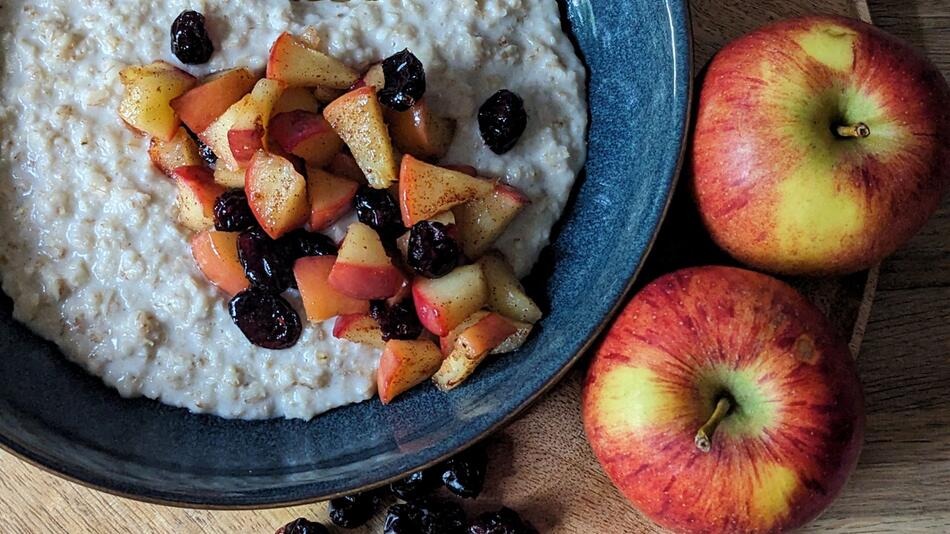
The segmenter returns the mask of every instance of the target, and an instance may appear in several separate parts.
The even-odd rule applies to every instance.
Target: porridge
[[[435,114],[455,122],[455,132],[439,164],[472,165],[480,176],[498,177],[530,200],[494,244],[519,277],[529,272],[566,203],[574,179],[584,163],[587,118],[584,71],[560,25],[555,0],[283,2],[269,0],[132,2],[111,0],[5,2],[4,59],[0,116],[0,226],[0,266],[4,290],[14,301],[14,317],[59,346],[65,355],[126,396],[145,396],[175,406],[231,418],[309,418],[335,407],[368,399],[376,393],[380,348],[334,336],[335,321],[307,321],[313,312],[293,289],[287,299],[305,323],[296,343],[282,351],[251,345],[229,314],[228,296],[208,281],[196,265],[191,245],[194,232],[176,220],[176,187],[149,160],[149,137],[132,132],[116,115],[125,92],[119,74],[128,67],[163,60],[197,77],[243,66],[263,77],[272,45],[284,33],[317,35],[322,51],[360,72],[406,48],[425,65],[427,105]],[[486,100],[502,88],[522,97],[528,116],[527,128],[513,149],[499,156],[487,146],[477,116]],[[169,50],[169,29],[180,12],[193,9],[204,13],[215,50],[205,65],[182,65]],[[356,239],[350,213],[322,230],[334,241]],[[429,172],[433,166],[419,161],[417,173]],[[252,159],[264,167],[265,155]],[[487,261],[504,263],[501,255]]]

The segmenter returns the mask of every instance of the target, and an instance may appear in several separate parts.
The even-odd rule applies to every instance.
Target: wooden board
[[[807,530],[815,532],[950,532],[950,402],[945,392],[950,380],[950,201],[915,240],[882,266],[880,288],[858,364],[867,392],[869,413],[867,442],[858,470],[842,496],[822,518]],[[601,472],[589,449],[581,427],[578,402],[583,363],[531,410],[488,442],[493,459],[487,493],[468,508],[478,512],[504,504],[520,510],[544,532],[588,534],[654,532],[653,528],[629,507]],[[0,532],[5,534],[60,533],[269,533],[282,524],[300,515],[325,520],[325,505],[266,511],[226,512],[174,509],[132,502],[70,484],[0,452]],[[867,17],[868,11],[862,0],[692,0],[693,23],[696,34],[696,61],[701,65],[727,40],[772,19],[798,14],[820,12]],[[926,48],[947,74],[950,70],[950,0],[871,0],[871,13],[878,24]],[[853,348],[860,340],[870,301],[861,297],[866,286],[874,287],[873,273],[835,282],[814,282],[803,288],[825,308],[842,328],[854,329]],[[688,208],[681,202],[675,225],[667,228],[643,279],[683,261],[681,234],[689,232]],[[381,532],[380,523],[352,532]]]

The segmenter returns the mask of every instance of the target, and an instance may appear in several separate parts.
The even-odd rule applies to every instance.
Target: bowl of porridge
[[[306,2],[183,0],[155,3],[96,0],[72,3],[12,1],[3,11],[0,152],[0,346],[0,446],[64,476],[109,492],[161,503],[217,507],[274,506],[325,498],[381,484],[442,460],[502,426],[559,379],[583,353],[615,310],[646,257],[666,208],[679,167],[689,108],[691,51],[685,3],[516,0]]]

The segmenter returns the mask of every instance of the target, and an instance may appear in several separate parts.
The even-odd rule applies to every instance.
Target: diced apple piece
[[[321,45],[322,40],[317,29],[312,26],[308,26],[299,36],[300,41],[312,49],[319,50]]]
[[[231,170],[227,169],[222,165],[215,167],[214,176],[215,182],[227,188],[235,188],[244,189],[246,184],[245,178],[246,172],[243,170]]]
[[[359,76],[355,71],[340,61],[310,46],[285,31],[274,43],[271,49],[267,69],[267,78],[281,81],[292,87],[312,87],[321,86],[345,90],[358,80]]]
[[[455,341],[452,351],[442,363],[437,373],[432,377],[433,381],[440,390],[445,391],[451,390],[459,385],[472,374],[477,367],[492,351],[503,343],[518,330],[514,323],[501,315],[494,313],[489,313],[473,325],[463,331]]]
[[[409,227],[420,221],[425,220],[461,204],[491,193],[495,184],[488,180],[472,177],[465,174],[423,162],[410,155],[405,155],[402,160],[399,182],[399,199],[404,224]]]
[[[257,82],[251,93],[231,106],[198,135],[202,141],[213,150],[219,159],[217,165],[232,170],[244,169],[258,149],[263,148],[263,141],[273,108],[284,88],[277,82],[265,79]]]
[[[468,165],[461,165],[452,164],[448,165],[442,165],[444,168],[465,174],[475,178],[478,174],[477,170],[475,167]]]
[[[211,76],[201,84],[171,101],[170,105],[176,111],[183,122],[194,132],[202,132],[231,106],[253,90],[257,78],[246,68],[235,68]]]
[[[215,183],[213,174],[208,168],[200,165],[179,167],[172,172],[178,186],[177,204],[179,213],[179,221],[188,228],[195,231],[202,231],[214,226],[213,210],[216,199],[226,191],[223,187]]]
[[[377,321],[367,314],[363,313],[342,315],[337,318],[334,325],[333,332],[334,337],[356,343],[367,345],[379,349],[383,349],[386,343],[383,339],[381,330]]]
[[[209,281],[230,295],[234,295],[248,288],[249,283],[238,257],[237,244],[238,233],[208,230],[197,234],[192,241],[192,254],[199,268]]]
[[[515,326],[516,331],[499,345],[491,351],[491,354],[501,354],[515,351],[521,347],[527,339],[533,329],[533,324],[508,319]],[[493,312],[485,311],[479,311],[472,315],[460,324],[447,335],[440,338],[440,348],[445,356],[449,355],[455,347],[455,343],[461,333],[473,326]]]
[[[171,100],[190,90],[196,83],[196,78],[164,61],[157,61],[147,65],[127,67],[118,74],[125,90],[118,112],[121,118],[135,130],[165,141],[170,141],[176,134],[181,122],[177,114],[170,104]]]
[[[464,320],[487,304],[488,288],[481,267],[476,264],[457,268],[444,277],[437,279],[416,278],[413,282],[413,295],[417,313],[421,322],[429,331],[438,336],[445,336]]]
[[[179,128],[176,134],[169,142],[158,138],[152,138],[148,152],[151,160],[155,166],[170,178],[177,167],[203,165],[204,163],[198,151],[197,145],[184,128]]]
[[[342,293],[358,299],[372,300],[389,298],[397,293],[405,281],[405,277],[389,258],[378,234],[370,226],[357,222],[350,226],[338,252],[338,259],[331,272],[329,279],[330,284]]]
[[[537,323],[542,317],[542,312],[534,301],[525,293],[524,289],[506,260],[496,253],[489,253],[481,258],[478,262],[484,273],[488,289],[488,307],[493,310],[511,319],[522,322]]]
[[[519,350],[527,340],[534,328],[534,324],[518,321],[512,321],[517,329],[515,333],[510,336],[501,344],[491,351],[491,354],[505,354]]]
[[[338,316],[367,313],[369,309],[369,302],[365,300],[354,299],[337,291],[329,284],[328,279],[333,266],[337,260],[336,256],[304,257],[296,261],[294,267],[294,274],[308,319],[313,322],[319,322]]]
[[[408,110],[403,112],[388,110],[386,116],[390,127],[390,131],[394,145],[405,154],[410,154],[417,158],[428,160],[436,160],[445,156],[454,137],[456,125],[454,120],[435,116],[424,99],[419,101]]]
[[[275,115],[271,120],[270,129],[271,139],[279,145],[284,151],[302,158],[310,165],[314,167],[322,167],[330,163],[343,146],[343,141],[331,127],[325,118],[318,113],[298,110]]]
[[[292,163],[284,158],[259,151],[252,159],[246,173],[246,194],[252,211],[264,230],[275,240],[288,232],[304,225],[309,218],[310,208],[305,178],[297,171]]]
[[[327,170],[333,174],[344,177],[361,184],[367,184],[366,178],[356,161],[350,154],[341,152],[335,155],[333,159],[327,167]]]
[[[378,91],[382,90],[385,86],[385,76],[382,63],[376,63],[369,68],[362,78],[363,86],[369,86],[374,88]]]
[[[503,184],[497,184],[491,194],[470,201],[453,209],[456,218],[460,245],[468,258],[478,258],[490,248],[520,212],[530,201],[525,195],[513,187]]]
[[[311,208],[309,225],[312,230],[321,230],[331,225],[352,209],[354,197],[359,187],[357,183],[311,167],[308,171],[308,190]]]
[[[372,187],[379,189],[386,189],[397,180],[397,165],[387,126],[384,120],[382,108],[378,101],[375,88],[364,87],[345,94],[327,106],[324,110],[323,114],[337,133],[349,147],[356,161]]]
[[[383,404],[389,404],[397,396],[422,383],[431,377],[442,365],[442,355],[436,346],[429,340],[390,340],[386,345],[380,360],[377,375],[379,396]]]
[[[305,111],[315,113],[319,110],[320,104],[312,92],[304,88],[297,87],[288,89],[284,91],[273,110],[274,116],[284,113],[295,111]]]
[[[440,337],[440,348],[444,356],[448,356],[454,348],[455,342],[460,334],[472,326],[491,313],[490,311],[482,310],[474,313],[467,318],[458,325],[450,332],[446,335]]]
[[[313,96],[322,104],[329,104],[346,93],[346,90],[326,87],[316,87],[313,91]]]

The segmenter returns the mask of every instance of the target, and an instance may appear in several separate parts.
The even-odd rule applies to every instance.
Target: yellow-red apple
[[[457,326],[474,313],[478,311],[487,303],[488,289],[485,277],[479,265],[468,265],[457,268],[444,277],[433,279],[418,277],[413,281],[412,290],[417,313],[423,326],[437,336],[446,336]]]
[[[211,75],[199,85],[171,101],[170,104],[184,123],[192,132],[202,132],[231,106],[252,91],[257,80],[247,68],[236,68]]]
[[[402,112],[387,109],[386,116],[394,144],[401,152],[426,160],[437,160],[445,156],[453,140],[456,126],[455,121],[434,114],[427,102],[423,99],[415,103],[409,110]]]
[[[225,192],[224,188],[215,182],[213,173],[206,167],[202,165],[180,167],[174,170],[172,174],[178,187],[177,203],[179,220],[186,227],[194,231],[203,231],[214,226],[213,211],[215,202],[219,196]]]
[[[151,139],[148,153],[153,164],[167,176],[171,177],[174,170],[179,167],[201,165],[205,164],[199,153],[197,145],[184,128],[179,128],[174,137],[169,142],[156,137]]]
[[[383,404],[389,404],[397,396],[429,379],[438,370],[443,360],[442,355],[434,343],[428,340],[391,340],[386,343],[377,371],[378,393]]]
[[[372,187],[379,189],[386,189],[397,180],[398,169],[388,129],[384,119],[382,108],[378,101],[375,88],[364,87],[347,93],[328,105],[323,112],[325,118],[350,149],[356,161]]]
[[[305,179],[295,168],[291,162],[279,156],[273,155],[261,150],[256,153],[247,169],[245,189],[250,207],[261,226],[271,238],[277,239],[286,233],[306,224],[310,214],[310,207]]]
[[[485,277],[488,289],[488,308],[516,321],[531,323],[537,323],[542,317],[542,312],[535,302],[529,297],[508,262],[498,252],[492,252],[480,258],[477,264],[481,267]]]
[[[271,120],[270,127],[270,136],[284,151],[304,159],[308,165],[319,168],[328,165],[343,146],[343,141],[329,124],[323,116],[315,112],[297,110],[275,115]]]
[[[395,295],[405,283],[405,276],[392,262],[387,253],[378,234],[370,226],[357,222],[350,225],[338,253],[338,259],[331,272],[329,279],[330,284],[339,291],[354,298],[368,300],[384,299]]]
[[[353,314],[366,314],[369,310],[369,302],[365,300],[355,299],[339,292],[329,284],[328,277],[338,257],[332,256],[303,257],[296,261],[293,268],[295,277],[308,319],[313,322],[319,322],[338,316],[343,316]]]
[[[792,531],[816,517],[837,496],[856,464],[865,426],[863,396],[850,351],[819,310],[790,286],[766,275],[736,268],[703,267],[683,270],[658,279],[642,290],[619,316],[597,352],[586,380],[582,403],[585,428],[595,454],[613,482],[642,513],[667,529],[683,533],[770,533]]]
[[[325,229],[351,210],[353,206],[353,200],[360,185],[355,182],[315,168],[309,168],[307,181],[311,210],[309,222],[310,228],[315,231]]]
[[[379,349],[383,349],[386,343],[383,339],[381,330],[378,322],[371,315],[364,313],[355,313],[357,314],[342,315],[337,318],[334,324],[333,333],[334,337],[356,343],[370,346]]]
[[[402,158],[399,179],[399,193],[400,207],[404,224],[408,227],[464,203],[489,194],[494,190],[493,181],[473,177],[466,174],[426,163],[408,154]]]
[[[359,79],[358,73],[341,62],[310,46],[303,41],[286,32],[279,36],[272,46],[267,67],[267,78],[278,80],[290,87],[313,87],[320,86],[341,89],[348,88]]]
[[[138,131],[166,141],[172,140],[182,122],[170,104],[171,100],[191,89],[196,83],[196,79],[186,72],[164,61],[157,61],[150,64],[125,68],[118,74],[124,87],[124,94],[118,110],[119,115],[129,126]]]
[[[436,386],[443,391],[454,389],[468,378],[490,353],[518,331],[518,327],[510,320],[496,313],[487,313],[463,331],[455,338],[452,349],[432,378]]]
[[[250,284],[239,260],[237,248],[237,233],[208,230],[196,234],[192,241],[192,253],[197,265],[208,280],[228,294],[234,295],[248,288]]]
[[[711,61],[700,94],[691,160],[695,194],[704,222],[716,242],[740,261],[773,272],[808,275],[846,273],[870,267],[908,240],[937,208],[950,183],[950,90],[939,71],[909,45],[864,22],[835,17],[811,17],[775,22],[729,44]]]
[[[468,258],[477,258],[491,248],[521,211],[530,201],[524,194],[514,187],[498,183],[490,194],[472,200],[453,209],[456,220],[460,246]]]

